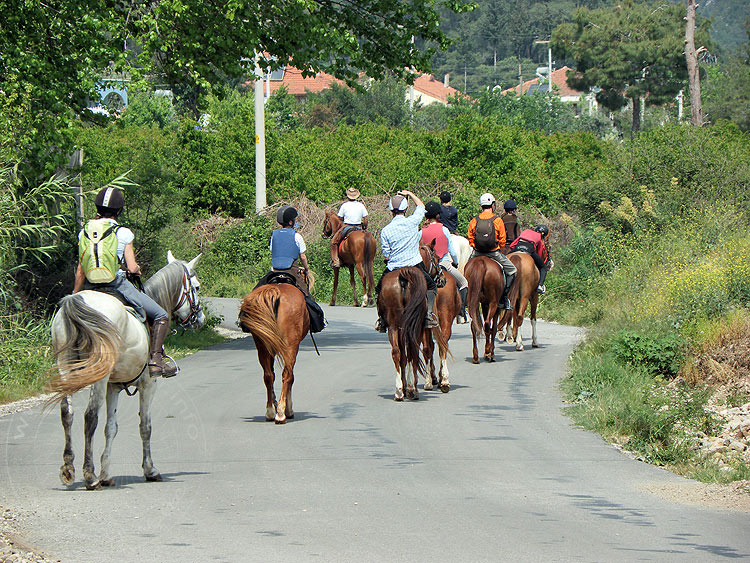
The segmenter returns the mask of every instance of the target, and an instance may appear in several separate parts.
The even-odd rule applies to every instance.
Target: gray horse
[[[70,485],[75,481],[74,456],[71,440],[73,414],[70,395],[91,385],[90,397],[84,420],[85,445],[83,471],[86,489],[115,485],[109,473],[109,466],[112,443],[117,431],[117,404],[120,391],[130,385],[136,386],[140,401],[140,432],[143,444],[143,468],[146,481],[161,481],[161,476],[152,463],[150,447],[151,425],[150,407],[156,388],[157,378],[150,378],[147,367],[149,356],[149,336],[146,326],[127,310],[117,298],[98,291],[83,291],[64,297],[51,325],[53,351],[57,356],[57,372],[49,386],[56,393],[50,403],[60,400],[62,422],[65,435],[65,445],[60,475],[63,484]],[[168,251],[168,263],[145,283],[145,292],[168,312],[185,328],[200,328],[206,321],[198,296],[199,284],[194,269],[200,255],[189,262],[176,260]],[[98,412],[106,395],[107,409],[104,450],[101,459],[101,472],[97,479],[94,469],[92,441],[98,421]]]

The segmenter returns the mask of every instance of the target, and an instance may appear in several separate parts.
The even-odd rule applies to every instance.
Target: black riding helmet
[[[429,219],[430,218],[434,218],[438,216],[441,212],[441,208],[440,204],[434,201],[430,201],[425,204],[425,217]]]
[[[517,206],[514,200],[510,199],[504,203],[504,209],[507,211],[517,210]]]
[[[299,215],[298,211],[293,207],[288,205],[284,205],[277,210],[276,218],[278,223],[283,226],[287,226],[287,224],[297,218]]]
[[[121,190],[115,187],[108,186],[101,189],[97,195],[95,200],[95,204],[98,214],[102,216],[117,216],[124,206],[124,196]]]
[[[539,233],[544,237],[548,236],[549,232],[548,226],[544,225],[537,225],[534,229],[535,231]]]

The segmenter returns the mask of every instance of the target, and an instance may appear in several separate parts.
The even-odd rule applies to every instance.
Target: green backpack
[[[83,269],[86,279],[93,284],[109,283],[114,280],[120,268],[120,262],[117,255],[118,240],[116,234],[120,226],[102,219],[90,220],[84,228],[79,241],[79,262]]]

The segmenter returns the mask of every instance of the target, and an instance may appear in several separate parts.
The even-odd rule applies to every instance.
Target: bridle
[[[434,251],[429,246],[423,245],[429,257],[429,268],[427,271],[428,275],[432,278],[438,288],[445,286],[446,282],[443,270],[440,266],[437,256]]]
[[[190,313],[185,319],[181,320],[175,319],[183,330],[192,328],[198,324],[199,317],[202,312],[202,308],[197,291],[192,281],[196,274],[191,274],[186,266],[182,264],[184,270],[184,274],[182,282],[182,293],[173,311],[178,311],[186,301],[190,307]]]

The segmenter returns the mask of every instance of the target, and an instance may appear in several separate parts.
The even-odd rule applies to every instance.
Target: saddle
[[[343,228],[341,237],[342,236],[341,240],[338,245],[338,250],[340,254],[342,246],[349,235],[356,231],[361,231],[363,230],[361,226],[356,226],[348,225]]]
[[[304,296],[310,320],[310,332],[315,333],[322,331],[326,325],[324,313],[320,306],[311,296],[300,290]],[[271,271],[262,278],[255,287],[259,287],[268,284],[290,284],[297,288],[296,278],[287,272]]]
[[[133,307],[115,288],[108,286],[97,287],[92,285],[92,287],[86,288],[95,291],[104,293],[116,298],[124,307],[126,311],[132,315],[137,320],[141,323],[146,323],[147,318],[144,313]]]
[[[268,284],[278,284],[285,283],[297,286],[296,279],[290,273],[284,272],[271,271],[269,274],[267,274],[264,281]]]

